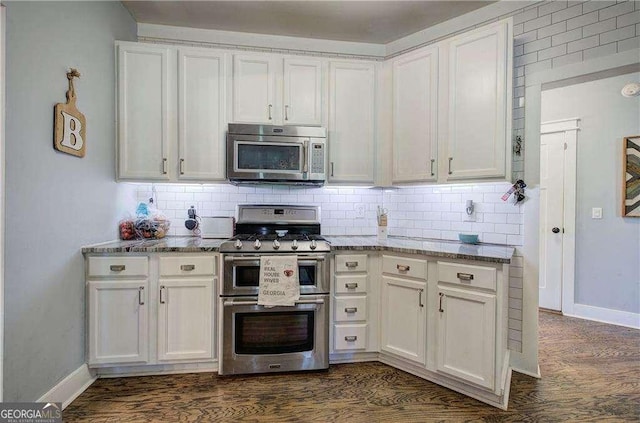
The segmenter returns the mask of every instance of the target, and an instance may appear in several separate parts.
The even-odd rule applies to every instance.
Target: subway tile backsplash
[[[380,188],[338,187],[311,188],[280,186],[238,186],[223,184],[212,185],[180,184],[137,184],[137,201],[146,201],[153,196],[159,209],[172,221],[170,235],[192,235],[184,226],[188,208],[193,204],[200,216],[234,216],[237,204],[311,204],[320,206],[322,230],[323,235],[373,235],[377,233],[376,210],[379,205],[388,210],[388,231],[390,235],[456,240],[460,232],[478,234],[481,242],[515,245],[522,245],[522,207],[513,205],[511,197],[506,203],[499,198],[511,187],[509,183],[492,183],[449,185],[436,185],[387,189]],[[467,200],[473,200],[475,209],[470,217],[465,211]],[[358,215],[358,209],[364,209],[364,215]]]

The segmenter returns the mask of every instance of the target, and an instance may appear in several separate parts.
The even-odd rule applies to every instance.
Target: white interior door
[[[541,130],[540,181],[540,258],[539,306],[548,309],[562,311],[564,285],[569,283],[573,287],[575,219],[576,166],[575,162],[577,119],[567,121],[542,123]],[[571,302],[573,293],[571,288]]]

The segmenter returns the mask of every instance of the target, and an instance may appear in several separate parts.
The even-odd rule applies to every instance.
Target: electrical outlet
[[[603,215],[603,209],[601,208],[592,208],[592,219],[602,219]]]
[[[366,204],[365,204],[360,203],[355,205],[356,218],[360,219],[364,219],[366,216]]]

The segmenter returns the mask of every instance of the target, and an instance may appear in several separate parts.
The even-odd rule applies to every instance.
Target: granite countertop
[[[86,246],[82,248],[82,253],[114,253],[137,252],[144,252],[148,253],[155,252],[217,252],[224,239],[203,239],[198,237],[176,236],[169,236],[159,239],[141,239],[125,241],[118,240],[114,241]]]
[[[457,259],[465,259],[497,263],[510,263],[515,248],[509,246],[490,244],[483,244],[473,245],[452,241],[422,239],[418,238],[390,237],[384,241],[379,241],[376,236],[326,236],[332,247],[332,251],[341,251],[345,250],[354,251],[387,251],[410,254],[415,254]],[[82,253],[86,254],[139,252],[144,253],[167,252],[218,252],[220,244],[225,240],[219,239],[203,239],[196,237],[170,237],[160,239],[123,241],[115,241],[87,246],[82,248]]]
[[[326,236],[331,243],[332,251],[345,250],[355,251],[362,250],[388,251],[401,253],[425,255],[457,259],[466,259],[498,263],[510,263],[515,250],[510,246],[491,244],[481,244],[473,245],[453,241],[400,237],[389,237],[384,241],[379,241],[376,236]]]

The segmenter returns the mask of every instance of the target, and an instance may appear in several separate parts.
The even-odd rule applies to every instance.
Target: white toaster
[[[202,238],[218,238],[225,239],[233,237],[235,221],[234,217],[205,217],[201,216],[199,224],[200,234]]]

